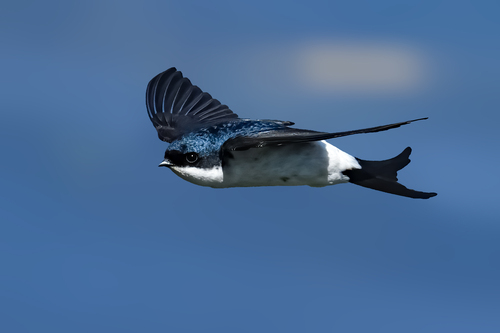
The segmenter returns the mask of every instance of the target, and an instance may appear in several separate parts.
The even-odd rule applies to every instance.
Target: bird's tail
[[[350,182],[361,186],[389,193],[412,198],[428,199],[429,198],[437,195],[437,193],[429,192],[422,192],[409,189],[397,182],[397,171],[403,168],[410,163],[409,157],[411,153],[411,148],[407,147],[401,154],[391,159],[380,161],[367,161],[356,158],[362,169],[357,169],[347,170],[342,173],[349,177]]]

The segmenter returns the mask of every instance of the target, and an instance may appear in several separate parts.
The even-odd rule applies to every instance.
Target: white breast
[[[223,171],[221,166],[217,166],[209,169],[204,169],[192,167],[171,167],[171,170],[177,175],[185,180],[200,186],[219,187],[225,187],[220,185],[223,183]]]
[[[349,178],[341,173],[348,169],[361,168],[355,158],[324,141],[286,145],[274,147],[256,148],[243,151],[232,152],[234,158],[229,159],[223,170],[223,181],[218,184],[207,186],[220,187],[272,186],[285,186],[306,185],[318,187],[348,182]]]

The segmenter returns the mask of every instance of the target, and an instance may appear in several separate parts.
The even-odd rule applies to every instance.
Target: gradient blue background
[[[1,63],[0,166],[0,331],[5,332],[475,332],[500,332],[500,216],[498,204],[500,74],[499,5],[494,1],[421,1],[410,4],[397,1],[256,1],[241,3],[230,1],[51,1],[4,2],[0,13]],[[413,147],[412,163],[399,174],[400,181],[412,188],[440,193],[431,200],[411,200],[348,184],[325,188],[289,187],[213,190],[185,182],[165,168],[157,168],[167,145],[159,141],[145,111],[144,94],[147,82],[156,74],[174,65],[195,83],[243,117],[293,120],[297,127],[328,131],[349,130],[427,116],[431,119],[387,132],[348,137],[330,141],[345,151],[364,159],[388,159],[409,146]],[[417,90],[406,93],[325,92],[320,94],[294,86],[282,61],[291,50],[318,39],[325,42],[390,43],[419,50],[426,60],[426,77]]]

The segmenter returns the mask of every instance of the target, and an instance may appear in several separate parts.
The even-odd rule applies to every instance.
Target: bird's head
[[[192,133],[190,133],[171,143],[165,152],[164,160],[158,165],[168,167],[178,175],[186,180],[199,185],[210,186],[215,186],[223,181],[222,170],[222,161],[220,155],[221,147],[225,139],[219,136],[207,129],[205,129]]]

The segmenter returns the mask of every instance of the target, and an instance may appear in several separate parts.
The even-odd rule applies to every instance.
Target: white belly
[[[286,145],[274,147],[254,148],[248,150],[232,152],[234,158],[228,159],[228,163],[223,167],[223,180],[219,183],[213,183],[207,186],[218,187],[278,186],[289,186],[306,185],[318,187],[348,182],[349,178],[341,173],[343,171],[355,168],[361,168],[355,158],[324,141]]]

